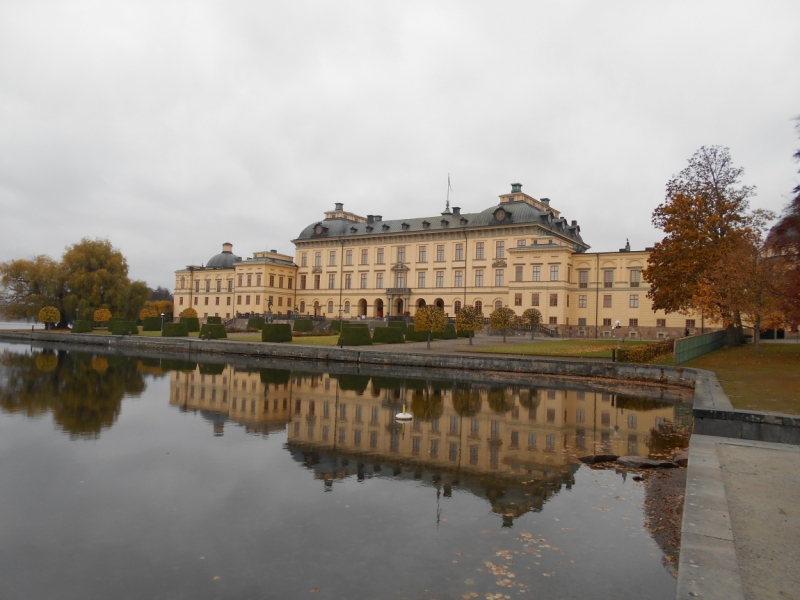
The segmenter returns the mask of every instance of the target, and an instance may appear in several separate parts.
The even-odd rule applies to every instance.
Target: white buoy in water
[[[409,413],[406,412],[406,406],[404,403],[402,410],[402,412],[396,414],[396,420],[401,421],[409,421],[413,419],[413,415]]]

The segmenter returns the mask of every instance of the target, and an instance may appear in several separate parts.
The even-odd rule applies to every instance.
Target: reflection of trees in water
[[[457,385],[453,392],[453,406],[458,415],[464,418],[476,416],[481,411],[482,405],[482,400],[479,392],[473,386],[467,385]]]
[[[108,428],[115,422],[120,412],[122,398],[126,395],[139,395],[145,388],[145,382],[137,367],[137,358],[117,356],[99,357],[84,353],[45,350],[34,355],[3,352],[0,356],[0,366],[2,373],[0,380],[0,410],[34,416],[51,412],[56,423],[73,438],[97,438],[103,428]]]
[[[411,412],[418,419],[429,422],[435,419],[440,418],[443,413],[444,407],[444,403],[441,392],[437,390],[433,391],[426,390],[422,391],[416,391],[412,393]]]

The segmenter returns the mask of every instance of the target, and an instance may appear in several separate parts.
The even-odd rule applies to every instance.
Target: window
[[[401,288],[405,288],[406,284],[406,276],[405,272],[397,272],[396,277],[396,287]]]
[[[418,273],[418,282],[417,287],[421,288],[425,288],[426,280],[426,272],[422,271]]]
[[[475,304],[475,308],[478,313],[482,314],[482,309],[483,305],[481,301],[476,301]]]
[[[352,276],[350,273],[346,273],[348,274],[345,274],[344,288],[347,289],[351,289],[351,284]]]
[[[436,271],[436,287],[439,288],[443,287],[444,281],[444,271]]]
[[[515,269],[515,281],[519,282],[523,281],[523,266],[516,266]]]
[[[293,278],[292,277],[288,277],[287,282],[287,289],[292,289],[293,282]]]
[[[656,322],[656,326],[659,327],[666,327],[666,319],[657,319]]]
[[[361,252],[360,264],[364,265],[368,264],[368,249],[362,249]]]
[[[222,284],[221,280],[216,280],[216,292],[221,292],[221,284]]]
[[[198,303],[198,297],[194,297],[194,304],[197,305]]]
[[[556,293],[551,293],[549,296],[549,306],[554,307],[558,306],[558,294]]]
[[[526,245],[526,243],[524,239],[518,239],[517,242],[517,247],[525,247]]]
[[[603,308],[611,308],[612,306],[612,296],[610,295],[604,295],[603,298]]]
[[[300,278],[300,289],[306,289],[307,280],[307,276],[305,275],[301,275]]]
[[[418,262],[423,263],[427,262],[427,251],[426,246],[419,246],[418,252],[419,258],[418,257]]]
[[[552,316],[554,317],[549,317],[549,324],[552,325],[557,325],[557,317]]]
[[[405,261],[405,246],[398,246],[397,249],[397,262],[400,263],[404,263]]]
[[[207,305],[209,304],[209,299],[208,297],[205,297],[204,301],[205,300],[204,304]]]
[[[503,286],[504,284],[504,270],[502,269],[496,269],[495,274],[495,286]]]
[[[504,241],[497,241],[496,244],[496,257],[494,258],[504,258]]]
[[[686,322],[686,328],[695,328],[695,319],[687,319]]]
[[[537,282],[541,280],[541,267],[539,266],[534,266],[533,269],[533,281]]]
[[[540,305],[540,294],[538,293],[533,293],[531,296],[531,306],[535,307]]]
[[[384,273],[377,273],[376,276],[376,288],[382,288],[384,287],[383,278]]]
[[[321,251],[316,251],[314,257],[314,266],[319,267],[321,266]]]
[[[478,287],[482,287],[484,283],[483,284],[484,278],[484,274],[483,270],[476,270],[475,273],[475,286]]]
[[[275,277],[274,275],[270,275],[269,278],[269,287],[274,287],[275,285]]]
[[[578,307],[581,308],[587,308],[587,295],[579,295],[579,303]]]
[[[603,321],[603,326],[611,326],[612,324],[611,319],[609,318],[604,318]]]
[[[463,243],[457,243],[455,246],[455,260],[458,261],[464,260],[464,247]]]
[[[495,308],[496,310],[499,309],[503,307],[503,304],[501,300],[497,300],[495,303]]]
[[[638,327],[638,319],[634,318],[630,318],[632,319],[629,319],[629,327]]]
[[[384,248],[379,248],[377,249],[376,262],[378,264],[384,264]]]
[[[245,297],[246,301],[245,304],[248,305],[250,304],[250,295],[246,295]]]
[[[454,283],[455,287],[463,287],[463,271],[460,270],[456,270],[454,274]]]
[[[179,304],[182,305],[183,305],[184,301],[184,297],[182,295],[179,300]]]
[[[233,290],[233,280],[231,279],[230,278],[227,282],[227,290],[228,292],[232,292]]]
[[[517,306],[522,306],[522,294],[520,293],[516,293],[514,299],[514,305]]]
[[[320,281],[321,277],[320,275],[315,275],[314,278],[314,289],[320,289],[320,285],[321,285]]]
[[[261,275],[260,273],[256,275],[256,286],[260,287],[262,283],[262,273]]]
[[[552,265],[550,268],[550,281],[558,281],[559,273],[559,266],[557,265]]]
[[[578,325],[581,326],[586,326],[586,318],[579,318],[578,321]]]
[[[367,273],[361,273],[360,276],[360,288],[364,290],[367,286]]]
[[[479,447],[477,446],[470,446],[469,451],[469,461],[471,465],[478,465]]]
[[[243,283],[243,275],[238,273],[237,282],[238,287],[242,287]],[[199,291],[199,289],[196,289],[196,291]]]
[[[632,308],[638,308],[639,306],[639,298],[638,294],[631,294],[629,298],[629,307]]]
[[[579,273],[579,288],[587,288],[588,286],[589,274],[589,270],[580,270]]]
[[[603,274],[604,278],[604,286],[605,288],[609,288],[613,287],[613,270],[605,270]]]
[[[484,242],[477,242],[476,245],[476,259],[480,260],[484,259]]]
[[[444,259],[444,245],[437,245],[437,251],[436,260],[440,262],[445,260]]]
[[[335,274],[329,274],[328,279],[328,288],[330,289],[334,289],[335,287]]]
[[[205,292],[210,292],[210,280],[206,280],[205,283]]]
[[[329,251],[329,261],[328,265],[331,266],[336,266],[336,252],[334,251]]]
[[[329,301],[328,304],[328,312],[329,314],[333,313],[334,309],[334,305],[333,301]]]
[[[260,299],[261,299],[260,295],[256,295],[255,298],[255,302],[253,302],[257,305],[260,305]],[[218,297],[217,300],[219,300]],[[217,303],[218,305],[218,302]]]
[[[353,255],[352,250],[349,249],[345,251],[345,265],[349,266],[353,264],[352,261]]]
[[[184,289],[185,285],[185,277],[182,276],[180,279],[180,289]]]
[[[301,267],[307,267],[307,252],[303,252],[302,254],[301,252]]]
[[[283,288],[284,286],[284,276],[279,276],[278,281],[278,286],[279,288]]]
[[[454,310],[455,314],[458,314],[461,309],[461,301],[456,300],[454,303]]]
[[[641,275],[641,270],[637,269],[630,270],[630,287],[640,287]]]

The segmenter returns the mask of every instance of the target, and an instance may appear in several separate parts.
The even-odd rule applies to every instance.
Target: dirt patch
[[[673,576],[677,577],[681,537],[681,530],[687,471],[684,467],[643,473],[645,488],[645,525],[664,554],[664,564]]]

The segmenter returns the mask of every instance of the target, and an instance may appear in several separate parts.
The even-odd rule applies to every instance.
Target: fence
[[[714,332],[676,339],[674,349],[674,364],[678,365],[687,361],[727,346],[728,340],[726,329]]]

